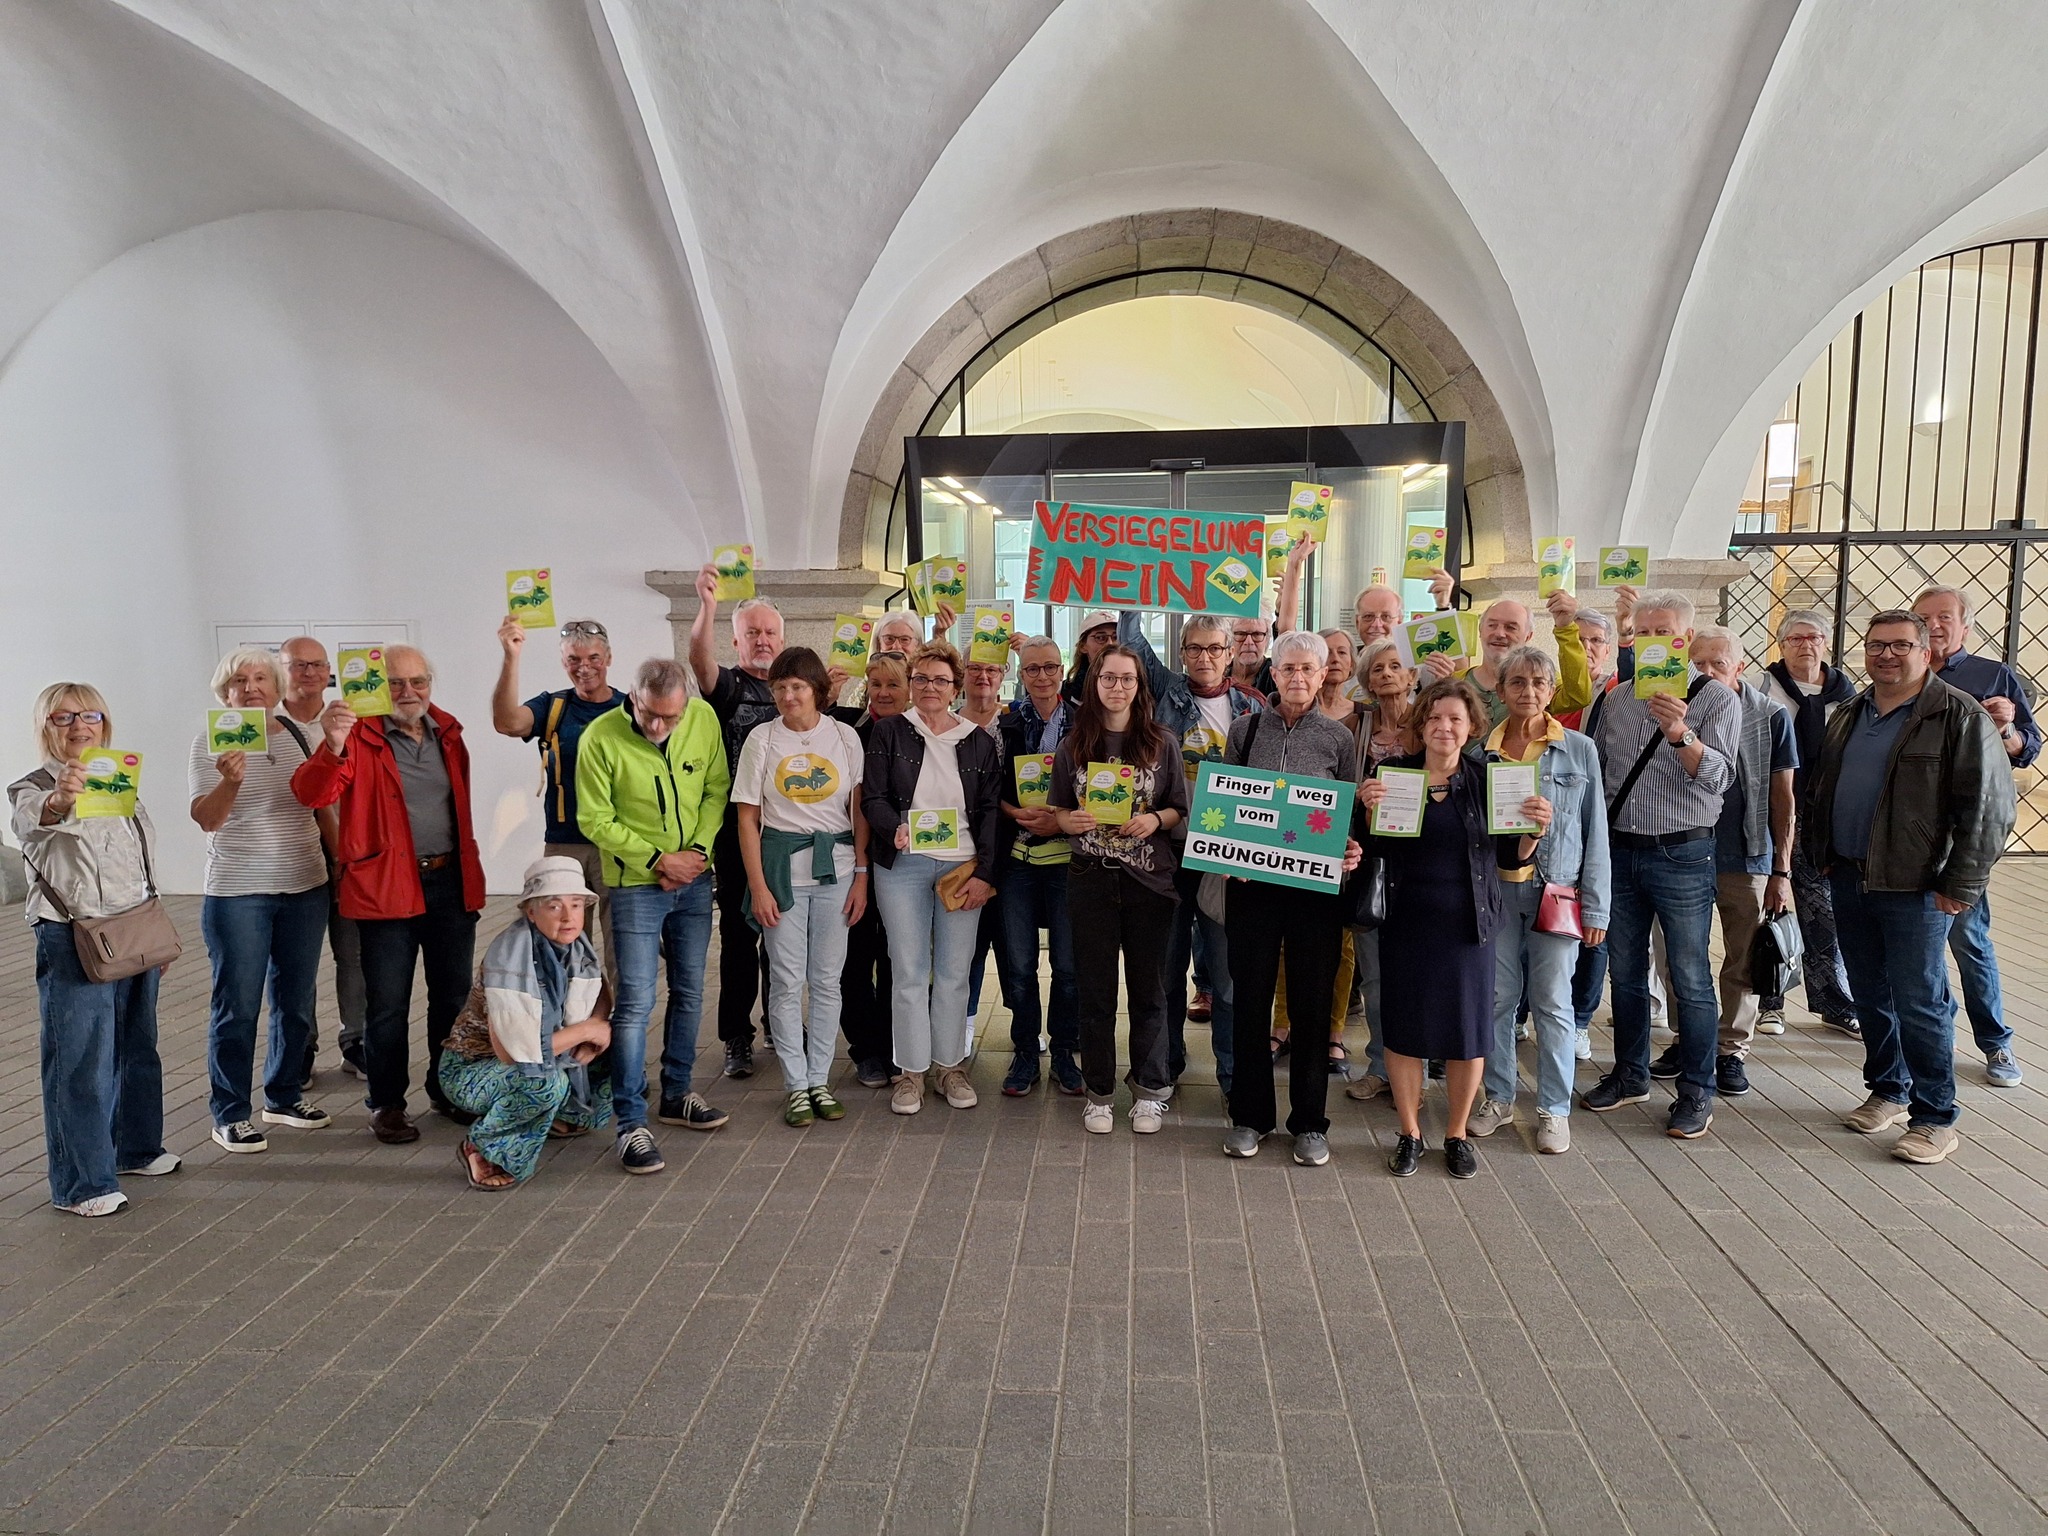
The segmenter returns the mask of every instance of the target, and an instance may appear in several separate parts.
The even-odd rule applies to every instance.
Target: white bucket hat
[[[588,889],[581,864],[576,859],[565,856],[548,856],[536,860],[524,873],[520,903],[548,897],[565,896],[595,899],[596,893]]]
[[[1119,615],[1116,611],[1105,609],[1086,610],[1082,615],[1075,632],[1077,638],[1098,627],[1105,625],[1116,626],[1119,621]]]

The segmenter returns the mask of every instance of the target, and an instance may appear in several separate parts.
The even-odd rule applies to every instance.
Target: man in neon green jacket
[[[645,1041],[662,955],[666,950],[668,994],[658,1119],[698,1131],[715,1131],[729,1119],[691,1090],[713,904],[709,855],[725,811],[731,779],[717,718],[707,703],[691,695],[687,674],[673,659],[657,658],[642,663],[626,707],[596,719],[583,733],[576,760],[576,799],[579,828],[598,850],[611,900],[618,994],[612,1009],[611,1079],[620,1161],[628,1173],[651,1174],[666,1166],[646,1124]]]

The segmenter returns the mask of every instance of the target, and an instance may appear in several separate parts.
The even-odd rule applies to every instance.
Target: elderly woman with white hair
[[[208,835],[201,922],[213,972],[207,1047],[213,1140],[230,1153],[263,1153],[269,1144],[252,1111],[253,1062],[266,981],[271,1003],[261,1122],[313,1130],[327,1127],[329,1115],[304,1099],[313,1036],[317,970],[330,907],[325,862],[316,816],[292,794],[291,778],[309,754],[279,723],[276,713],[284,690],[284,670],[276,653],[247,646],[223,656],[212,678],[213,693],[227,709],[194,739],[188,762],[191,819]]]
[[[163,1092],[155,1013],[162,966],[118,979],[98,980],[86,970],[76,925],[133,911],[153,898],[153,825],[139,800],[127,814],[83,814],[79,799],[89,791],[87,760],[113,741],[112,716],[100,691],[85,683],[64,682],[46,687],[36,701],[32,724],[41,766],[8,786],[12,828],[32,876],[25,915],[35,931],[43,1110],[50,1198],[57,1209],[85,1217],[113,1216],[129,1204],[118,1183],[124,1175],[163,1175],[177,1170],[180,1159],[163,1148]]]
[[[1293,1160],[1307,1167],[1328,1162],[1327,1074],[1320,1066],[1327,1053],[1333,990],[1345,924],[1341,895],[1232,878],[1227,886],[1226,913],[1234,1009],[1234,1073],[1227,1101],[1231,1124],[1223,1143],[1226,1155],[1250,1158],[1277,1124],[1273,1061],[1266,1044],[1284,941],[1296,1060],[1318,1066],[1291,1072],[1289,1130],[1294,1139]],[[1238,719],[1229,730],[1224,758],[1233,765],[1354,783],[1357,737],[1316,707],[1328,664],[1327,642],[1313,632],[1289,631],[1274,641],[1271,662],[1275,686],[1273,708]],[[1346,866],[1355,865],[1359,849],[1351,843]]]
[[[612,1118],[608,1085],[592,1086],[588,1068],[610,1044],[610,996],[595,949],[585,930],[595,898],[578,859],[557,854],[534,861],[524,873],[518,916],[487,948],[468,999],[441,1047],[439,1079],[451,1102],[475,1117],[458,1152],[471,1188],[496,1193],[532,1177],[547,1138],[582,1135]]]

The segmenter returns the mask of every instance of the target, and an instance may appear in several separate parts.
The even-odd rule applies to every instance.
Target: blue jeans
[[[211,1114],[217,1127],[250,1120],[254,1052],[266,980],[272,997],[264,1085],[266,1107],[285,1110],[301,1100],[312,1050],[318,967],[329,916],[329,890],[324,884],[300,893],[204,897],[201,916],[202,930],[214,969],[207,1049]]]
[[[1907,1104],[1912,1126],[1949,1126],[1958,1118],[1954,1078],[1954,1000],[1949,988],[1945,950],[1951,940],[1952,917],[1938,910],[1931,893],[1866,892],[1860,874],[1839,862],[1830,873],[1838,934],[1864,1039],[1867,1091],[1890,1102]]]
[[[837,1041],[841,1012],[841,981],[850,930],[843,909],[851,887],[847,879],[828,884],[792,885],[790,902],[776,925],[761,934],[772,977],[767,1006],[770,1040],[783,1069],[786,1092],[827,1086]]]
[[[1947,945],[1958,966],[1962,999],[1977,1047],[1985,1054],[2012,1048],[2013,1032],[2003,1019],[2001,981],[1991,935],[1988,889],[1975,904],[1953,918]]]
[[[1575,1026],[1581,1032],[1588,1030],[1605,989],[1608,972],[1607,944],[1604,940],[1600,945],[1581,946],[1575,965],[1572,989]]]
[[[1677,1027],[1681,1085],[1692,1094],[1714,1094],[1719,1011],[1709,953],[1717,890],[1715,839],[1708,837],[1684,843],[1648,848],[1612,847],[1614,900],[1607,942],[1613,982],[1615,1069],[1626,1083],[1640,1088],[1649,1082],[1650,1038],[1649,975],[1652,919],[1662,928],[1675,996],[1671,1001]]]
[[[892,865],[875,864],[871,878],[889,942],[894,989],[892,1022],[895,1063],[903,1074],[921,1074],[934,1064],[944,1067],[958,1065],[967,1054],[967,970],[975,949],[980,917],[978,910],[947,911],[936,894],[936,881],[953,867],[926,856],[897,851]]]
[[[118,1171],[143,1166],[163,1152],[163,1072],[157,1048],[156,1007],[160,974],[155,969],[118,982],[96,983],[87,977],[78,958],[71,924],[38,920],[36,970],[41,1020],[40,1049],[48,1176],[53,1204],[70,1205],[118,1191]]]
[[[1078,996],[1068,918],[1066,864],[1032,864],[1012,859],[1004,868],[1002,900],[1003,942],[998,952],[1000,969],[1007,975],[1003,986],[1012,1011],[1011,1040],[1014,1053],[1037,1061],[1042,1029],[1049,1025],[1050,1049],[1070,1058],[1079,1048]],[[1044,928],[1052,973],[1049,1009],[1042,1014],[1038,981],[1039,930]]]
[[[612,1015],[611,1078],[616,1129],[621,1134],[646,1124],[646,1035],[665,952],[668,996],[661,1063],[661,1097],[678,1098],[691,1091],[708,950],[714,914],[713,879],[708,871],[689,884],[669,892],[657,886],[618,887],[612,892],[613,942],[619,976],[619,995]]]
[[[1494,1033],[1484,1077],[1485,1097],[1513,1104],[1518,1083],[1516,1027],[1525,992],[1535,1027],[1538,1110],[1548,1115],[1568,1116],[1575,1072],[1576,1024],[1572,1001],[1572,983],[1580,942],[1574,938],[1535,931],[1534,925],[1544,889],[1541,880],[1502,883],[1503,925],[1496,940],[1495,961]]]
[[[1225,928],[1200,912],[1197,896],[1202,873],[1184,869],[1176,872],[1175,883],[1180,900],[1170,926],[1165,969],[1169,1065],[1170,1076],[1177,1081],[1186,1065],[1185,1029],[1190,959],[1198,946],[1206,962],[1212,1002],[1210,1033],[1219,1086],[1227,1090],[1234,1078],[1234,990],[1229,967]]]

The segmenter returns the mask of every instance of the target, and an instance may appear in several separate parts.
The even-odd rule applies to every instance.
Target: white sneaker
[[[1568,1151],[1570,1145],[1569,1122],[1567,1117],[1552,1115],[1538,1111],[1535,1144],[1537,1152],[1541,1154],[1561,1154]]]
[[[139,1176],[152,1177],[163,1176],[177,1171],[181,1165],[181,1159],[175,1154],[164,1152],[144,1164],[117,1170],[120,1176]]]
[[[1755,1029],[1757,1034],[1768,1035],[1783,1035],[1785,1031],[1785,1017],[1782,1010],[1764,1010],[1759,1014]]]
[[[1097,1134],[1109,1134],[1114,1128],[1114,1111],[1112,1105],[1091,1102],[1085,1106],[1083,1114],[1083,1124],[1086,1131]]]
[[[246,1120],[226,1125],[216,1125],[211,1132],[211,1138],[229,1153],[261,1153],[267,1149],[267,1137],[252,1122]]]
[[[1135,1101],[1130,1112],[1132,1131],[1137,1134],[1155,1134],[1161,1127],[1166,1107],[1163,1101],[1142,1098]]]
[[[1513,1102],[1487,1098],[1468,1118],[1467,1134],[1472,1137],[1488,1137],[1502,1127],[1512,1124],[1514,1117]]]
[[[129,1203],[127,1197],[119,1192],[89,1198],[73,1205],[56,1205],[56,1209],[80,1216],[90,1218],[111,1216],[127,1208]]]
[[[1575,1047],[1575,1059],[1579,1061],[1591,1061],[1593,1054],[1589,1030],[1577,1030],[1576,1034]]]

